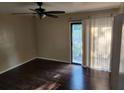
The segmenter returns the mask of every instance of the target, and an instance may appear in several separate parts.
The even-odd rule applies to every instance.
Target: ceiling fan
[[[13,13],[14,15],[19,14],[37,14],[38,15],[40,19],[46,17],[46,16],[54,18],[58,18],[59,17],[55,14],[62,14],[66,12],[64,11],[47,11],[43,8],[42,7],[43,3],[42,2],[38,2],[36,3],[39,7],[40,8],[32,9],[28,9],[34,12],[32,13]]]

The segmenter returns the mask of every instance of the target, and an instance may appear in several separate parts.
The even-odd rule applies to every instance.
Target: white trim
[[[34,57],[20,64],[14,66],[2,71],[0,71],[0,74],[2,74],[8,71],[20,66],[29,62],[37,58],[38,57]]]
[[[2,71],[0,71],[0,74],[2,74],[8,71],[20,66],[29,62],[38,58],[41,59],[54,61],[65,63],[69,63],[70,65],[70,62],[69,61],[59,60],[50,58],[40,57],[34,57],[20,64],[14,66]]]
[[[59,60],[51,58],[41,57],[35,57],[37,58],[47,60],[56,61],[64,63],[69,63],[70,65],[70,62],[68,61],[63,60]]]

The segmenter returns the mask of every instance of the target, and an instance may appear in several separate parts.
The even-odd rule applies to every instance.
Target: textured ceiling
[[[88,11],[101,10],[106,9],[115,8],[119,7],[121,3],[117,2],[113,3],[115,2],[96,2],[98,3],[92,2],[44,2],[43,6],[41,6],[47,10],[47,11],[54,10],[62,10],[67,12],[65,13],[75,12]],[[2,3],[1,1],[0,6],[0,13],[13,13],[32,12],[28,9],[31,8],[37,8],[37,7],[36,3],[30,2],[13,2],[15,3],[11,2],[12,3],[6,2],[8,3]]]

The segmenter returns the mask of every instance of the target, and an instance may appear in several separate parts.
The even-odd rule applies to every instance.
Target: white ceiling
[[[106,9],[115,8],[119,7],[121,3],[119,2],[96,2],[98,3],[92,2],[44,2],[42,7],[46,9],[47,11],[54,10],[59,10],[66,11],[66,13],[75,12],[88,11],[101,10]],[[32,12],[28,9],[31,8],[37,8],[37,7],[36,3],[30,2],[13,2],[15,3],[11,2],[12,3],[6,2],[8,3],[1,2],[0,5],[0,13],[23,13]]]

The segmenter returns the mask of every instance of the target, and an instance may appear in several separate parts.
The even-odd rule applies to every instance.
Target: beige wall
[[[0,15],[0,72],[11,68],[33,58],[36,56],[35,40],[35,35],[34,18],[32,17],[26,16],[22,16],[6,15]]]
[[[54,59],[64,61],[69,61],[70,52],[69,43],[70,45],[69,38],[70,38],[69,35],[69,29],[68,31],[69,27],[68,20],[66,20],[66,18],[62,16],[61,18],[56,19],[52,18],[48,18],[41,20],[38,19],[37,22],[37,27],[38,33],[37,31],[38,39],[38,48],[39,52],[38,50],[39,57],[42,57]]]
[[[71,56],[70,57],[71,53],[71,46],[70,48],[71,43],[70,38],[71,34],[69,28],[70,30],[69,25],[70,21],[71,22],[70,20],[82,20],[88,18],[88,16],[89,16],[106,15],[117,12],[118,11],[116,9],[108,10],[107,10],[92,12],[76,13],[63,15],[56,19],[52,18],[47,18],[39,20],[38,17],[36,21],[37,23],[37,31],[38,39],[37,37],[38,45],[38,56],[41,57],[52,59],[60,60],[61,61],[70,62]]]

